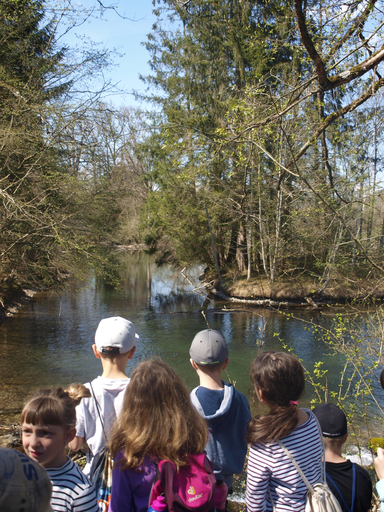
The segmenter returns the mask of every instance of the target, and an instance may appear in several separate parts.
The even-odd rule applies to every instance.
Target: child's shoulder
[[[76,463],[69,458],[66,463],[62,467],[58,468],[48,468],[47,471],[54,485],[60,485],[61,482],[65,482],[65,487],[74,489],[77,487],[86,488],[92,485],[88,478],[82,471]]]
[[[248,402],[248,400],[244,394],[235,388],[233,386],[233,391],[234,395],[235,395],[240,398],[243,399]]]
[[[124,378],[119,379],[107,378],[102,376],[98,376],[98,377],[94,379],[89,383],[87,383],[84,385],[90,388],[93,388],[95,392],[99,391],[103,391],[116,392],[125,391],[126,386],[130,383],[130,378]]]
[[[233,388],[233,399],[237,401],[240,405],[240,406],[249,410],[249,403],[247,397],[241,392],[235,388]]]

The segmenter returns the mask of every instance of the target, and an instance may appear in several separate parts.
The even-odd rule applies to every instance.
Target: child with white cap
[[[76,437],[68,445],[74,451],[78,450],[87,442],[89,449],[87,456],[87,463],[84,469],[84,473],[89,476],[93,459],[109,440],[104,438],[110,433],[116,417],[120,411],[125,390],[129,380],[125,372],[126,365],[135,353],[137,336],[133,322],[118,316],[101,319],[95,334],[95,342],[92,346],[95,357],[101,360],[103,374],[91,382],[84,385],[91,390],[92,398],[84,398],[76,408],[77,421],[76,426]]]
[[[207,329],[197,333],[193,340],[189,351],[191,364],[199,376],[200,386],[191,391],[191,401],[203,418],[208,422],[209,430],[209,438],[206,448],[207,455],[213,464],[218,488],[223,483],[231,489],[233,481],[233,473],[242,473],[247,449],[247,444],[245,439],[248,423],[252,418],[247,398],[230,384],[228,384],[222,380],[222,373],[226,368],[229,362],[227,345],[223,336],[220,332],[212,329]]]

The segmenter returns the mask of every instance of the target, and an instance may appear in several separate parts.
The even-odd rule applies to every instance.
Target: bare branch
[[[325,89],[328,85],[328,80],[326,71],[325,66],[313,43],[312,39],[307,29],[305,17],[304,13],[302,9],[301,0],[294,0],[295,11],[300,33],[301,39],[311,58],[315,65],[318,77],[319,82],[321,87]]]

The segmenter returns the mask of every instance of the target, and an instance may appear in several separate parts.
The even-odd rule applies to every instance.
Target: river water
[[[333,315],[314,310],[296,310],[293,318],[269,309],[259,309],[208,299],[204,288],[198,294],[178,270],[165,266],[158,268],[151,256],[139,252],[122,254],[121,259],[121,286],[118,290],[108,286],[99,278],[91,277],[88,282],[78,284],[68,291],[39,293],[13,317],[0,324],[0,422],[18,421],[23,403],[39,388],[88,381],[101,373],[101,366],[91,350],[94,333],[101,318],[118,315],[128,318],[133,322],[140,337],[134,359],[128,363],[127,374],[139,362],[152,357],[160,357],[177,371],[191,390],[198,384],[197,376],[189,362],[189,346],[196,332],[208,327],[200,310],[204,308],[209,326],[222,332],[228,344],[230,360],[227,377],[249,398],[249,369],[251,361],[257,355],[261,339],[264,349],[282,350],[282,339],[302,360],[306,368],[312,370],[316,361],[325,359],[328,370],[328,383],[330,388],[337,386],[343,362],[341,356],[323,355],[330,352],[317,334],[305,328],[303,321],[313,321],[325,327],[331,327]],[[198,276],[203,268],[196,266],[186,270],[186,274],[195,286],[200,286]],[[384,404],[384,393],[375,379],[373,385],[380,404]],[[302,404],[308,406],[314,391],[308,386]],[[373,406],[370,411],[371,418],[378,412]]]

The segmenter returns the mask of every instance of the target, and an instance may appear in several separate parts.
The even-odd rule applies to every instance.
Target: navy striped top
[[[305,510],[305,498],[308,490],[296,468],[277,442],[271,443],[257,443],[251,445],[248,459],[246,501],[248,512],[273,511],[269,493],[269,488],[277,511],[301,512]],[[323,446],[316,420],[312,412],[305,410],[309,415],[308,420],[300,426],[296,427],[292,433],[280,440],[290,452],[300,467],[310,484],[314,484],[321,481],[321,470]]]
[[[51,505],[54,512],[99,512],[99,507],[97,501],[94,487],[78,466],[72,460],[68,459],[67,463],[60,468],[47,468],[47,472],[52,482],[53,486]]]

